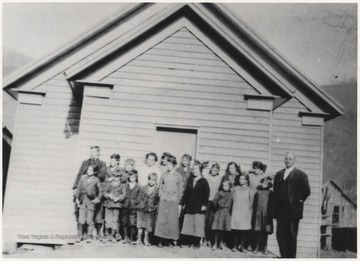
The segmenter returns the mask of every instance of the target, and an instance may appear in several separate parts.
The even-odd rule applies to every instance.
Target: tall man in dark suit
[[[277,219],[277,239],[279,246],[281,257],[286,258],[296,258],[297,237],[299,222],[303,215],[303,209],[305,200],[310,194],[310,189],[308,177],[304,172],[294,167],[296,157],[294,153],[288,152],[285,156],[285,164],[286,168],[276,173],[274,181],[274,192],[276,209],[275,216]]]
[[[100,147],[98,146],[92,146],[90,149],[90,158],[82,162],[81,166],[76,177],[73,187],[74,195],[75,195],[78,184],[81,178],[85,173],[86,175],[87,168],[91,165],[93,168],[99,170],[93,175],[97,176],[102,182],[105,179],[107,170],[105,162],[100,160],[99,158],[100,154]],[[101,228],[101,226],[102,220],[100,211],[101,210],[97,209],[95,215],[96,216],[95,221],[95,226],[98,233],[98,235]],[[75,214],[76,220],[78,220],[79,210],[78,206],[75,203]]]

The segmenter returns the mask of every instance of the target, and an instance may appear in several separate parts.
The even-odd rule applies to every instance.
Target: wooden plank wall
[[[11,154],[3,219],[4,239],[8,241],[63,244],[67,242],[61,239],[50,239],[46,240],[24,239],[18,240],[17,234],[53,235],[75,234],[75,219],[73,215],[72,192],[72,184],[75,175],[74,170],[76,163],[76,155],[78,132],[78,126],[80,118],[80,108],[74,98],[67,82],[61,76],[47,82],[37,90],[47,92],[42,105],[18,104],[18,108],[16,120],[16,126]],[[69,135],[66,123],[70,125],[73,136]]]
[[[297,257],[316,257],[318,249],[319,241],[320,226],[319,222],[320,218],[320,207],[321,187],[322,181],[320,180],[322,168],[322,156],[321,152],[322,136],[322,127],[316,127],[302,126],[301,119],[298,115],[299,111],[305,111],[307,110],[297,99],[292,99],[277,109],[273,112],[272,127],[271,173],[275,173],[284,168],[284,156],[287,151],[295,152],[297,158],[295,166],[304,171],[308,175],[311,189],[311,196],[306,200],[304,208],[304,217],[301,221],[299,227]],[[278,251],[278,245],[274,234],[269,239],[269,247]]]
[[[89,147],[95,139],[102,148],[103,159],[107,159],[114,152],[120,153],[122,157],[122,162],[128,157],[133,157],[139,165],[143,164],[144,155],[155,148],[154,139],[155,124],[168,124],[178,126],[199,126],[197,159],[206,160],[219,162],[223,171],[229,161],[235,161],[241,164],[245,170],[248,170],[253,160],[258,159],[266,162],[268,158],[269,138],[269,112],[246,110],[247,104],[242,95],[246,94],[257,94],[255,90],[192,34],[186,29],[182,29],[147,51],[126,65],[109,75],[102,81],[115,84],[109,100],[90,97],[85,98],[83,110],[81,132],[80,151],[83,156],[87,155]]]
[[[357,216],[356,209],[343,195],[339,189],[335,187],[332,183],[328,183],[330,199],[329,198],[328,207],[327,214],[331,216],[329,218],[332,222],[332,215],[334,206],[339,206],[339,227],[356,227],[357,225]]]

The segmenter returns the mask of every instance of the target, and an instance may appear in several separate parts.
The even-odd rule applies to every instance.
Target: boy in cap
[[[98,170],[90,165],[86,170],[87,175],[83,175],[80,180],[77,188],[75,193],[76,203],[79,207],[78,232],[79,237],[77,240],[79,243],[83,236],[84,225],[88,225],[88,238],[87,242],[89,242],[92,237],[92,233],[94,229],[94,214],[97,204],[99,204],[102,196],[102,187],[99,178],[93,174]]]
[[[126,187],[121,184],[121,175],[123,171],[118,168],[113,172],[113,176],[110,181],[107,182],[106,187],[104,191],[104,195],[105,201],[104,199],[105,213],[105,234],[108,239],[111,234],[113,244],[116,243],[119,230],[119,216],[120,210],[122,203],[126,198]],[[106,238],[104,236],[103,240],[104,244],[106,242]]]

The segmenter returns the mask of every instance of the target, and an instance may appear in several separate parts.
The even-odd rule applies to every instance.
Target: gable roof
[[[231,57],[228,61],[231,67],[240,74],[245,75],[246,80],[263,95],[271,94],[265,89],[271,89],[274,95],[280,96],[288,100],[294,97],[304,104],[311,112],[325,116],[326,120],[340,116],[343,112],[343,107],[327,93],[312,82],[284,58],[272,47],[249,27],[222,4],[208,3],[173,3],[169,4],[157,3],[138,3],[128,5],[120,12],[109,17],[79,37],[70,42],[21,71],[12,75],[4,81],[3,88],[14,96],[12,89],[17,88],[33,90],[42,83],[54,76],[63,73],[66,80],[81,80],[98,70],[115,58],[131,49],[137,48],[146,37],[160,31],[172,24],[176,24],[189,27],[197,31],[204,41],[211,38],[208,42],[218,53],[222,52],[223,57]]]
[[[331,184],[332,185],[338,190],[341,194],[350,204],[354,206],[354,208],[357,208],[357,204],[352,201],[341,189],[335,182],[336,181],[331,180],[329,181],[323,185],[323,189],[324,188]]]

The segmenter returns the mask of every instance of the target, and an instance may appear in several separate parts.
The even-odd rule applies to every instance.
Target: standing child
[[[120,163],[120,155],[118,154],[112,154],[110,158],[110,162],[109,166],[106,167],[106,172],[102,173],[99,173],[98,177],[100,180],[102,186],[102,190],[103,192],[106,188],[107,184],[112,180],[113,175],[115,171],[120,171],[121,174],[121,169],[119,165]],[[106,201],[106,198],[102,197],[101,201],[97,206],[95,210],[95,227],[97,231],[97,234],[100,235],[101,233],[101,227],[103,227],[103,235],[106,235],[104,220],[105,216],[105,210],[106,212],[104,201]]]
[[[115,153],[110,156],[110,163],[108,167],[107,165],[106,178],[107,179],[112,178],[115,171],[121,171],[120,164],[120,155]]]
[[[227,179],[222,182],[218,192],[217,191],[213,200],[214,217],[211,228],[215,234],[215,241],[212,247],[212,251],[218,248],[225,249],[225,246],[223,242],[224,232],[227,231],[231,231],[231,219],[232,195],[231,189],[232,187],[232,182]]]
[[[240,167],[237,163],[233,162],[230,162],[227,167],[226,172],[223,176],[219,185],[221,186],[223,181],[229,179],[232,183],[233,186],[235,182],[235,178],[239,175],[240,175],[241,171]]]
[[[205,217],[206,209],[210,192],[208,181],[202,177],[202,173],[203,169],[207,167],[208,162],[201,163],[196,160],[190,177],[187,182],[183,197],[182,198],[181,205],[184,206],[184,214],[185,212],[183,228],[181,233],[185,235],[192,236],[191,241],[194,248],[200,248],[200,240],[205,237]]]
[[[266,165],[264,164],[260,161],[253,161],[252,165],[252,169],[249,170],[249,186],[252,199],[253,200],[258,187],[260,184],[260,180],[267,176],[265,175]],[[254,230],[250,230],[247,237],[247,242],[245,242],[246,247],[247,245],[247,250],[255,250],[256,246],[256,233]]]
[[[254,198],[253,213],[253,218],[252,222],[253,228],[256,234],[257,243],[255,248],[254,253],[256,253],[260,250],[263,254],[268,255],[267,248],[267,244],[268,234],[273,234],[273,221],[272,223],[273,215],[273,192],[270,190],[272,186],[271,180],[270,176],[261,180],[261,185],[259,186]]]
[[[248,175],[242,174],[236,177],[235,183],[235,187],[233,191],[233,204],[232,213],[231,226],[233,233],[233,246],[232,251],[235,252],[237,248],[241,252],[247,252],[244,246],[246,233],[251,229],[252,205],[251,196],[248,184],[249,180]]]
[[[176,245],[180,235],[179,228],[179,215],[181,208],[180,201],[182,197],[183,188],[182,179],[181,175],[175,171],[175,167],[177,163],[175,156],[169,155],[167,165],[167,171],[163,173],[160,180],[159,189],[159,195],[160,199],[158,213],[155,230],[155,236],[159,237],[160,240],[158,246],[162,247],[166,240],[169,244],[172,240],[175,246]]]
[[[137,215],[137,225],[138,231],[137,244],[141,244],[142,240],[142,235],[144,231],[144,246],[150,246],[149,237],[149,233],[153,232],[154,223],[156,211],[159,199],[158,194],[159,190],[157,185],[158,177],[157,173],[150,173],[148,176],[148,182],[146,186],[142,187],[139,197],[139,201]]]
[[[157,155],[153,152],[149,152],[151,153],[147,153],[145,157],[145,163],[147,163],[143,165],[138,168],[139,180],[139,184],[142,186],[146,186],[148,182],[148,177],[150,173],[157,173],[158,177],[161,177],[161,173],[162,174],[159,168],[155,164],[158,160],[158,159]]]
[[[105,243],[107,238],[111,235],[113,243],[116,243],[118,239],[117,237],[119,232],[119,217],[120,209],[122,206],[123,202],[126,198],[126,187],[121,184],[121,175],[122,169],[117,169],[113,172],[113,176],[110,181],[107,182],[104,192],[104,196],[105,200],[104,203],[105,207],[105,233],[106,237],[103,238],[103,243]]]
[[[133,171],[129,173],[129,181],[127,185],[128,201],[129,202],[127,210],[127,228],[125,225],[124,229],[124,233],[125,237],[128,234],[130,238],[126,238],[123,242],[124,244],[128,243],[132,244],[136,244],[135,237],[136,233],[137,217],[137,211],[139,200],[139,196],[141,188],[139,184],[138,183],[138,175]],[[126,230],[129,229],[129,235]]]
[[[121,177],[121,183],[124,184],[128,183],[128,178],[130,173],[136,173],[137,175],[137,171],[135,169],[135,165],[136,161],[132,159],[130,158],[126,160],[124,166],[124,171]]]
[[[205,235],[206,245],[210,247],[211,247],[213,242],[214,238],[211,228],[213,221],[214,217],[214,213],[213,200],[218,189],[220,185],[221,177],[219,173],[220,169],[220,165],[218,163],[214,163],[211,168],[208,174],[204,174],[204,178],[206,178],[209,184],[210,189],[209,198],[209,199],[206,212],[205,221]]]
[[[78,242],[83,239],[84,226],[86,225],[88,226],[87,233],[87,242],[91,242],[92,235],[94,228],[94,217],[96,205],[100,203],[100,200],[102,196],[102,190],[100,181],[98,177],[94,176],[94,174],[97,170],[97,168],[90,165],[87,169],[86,174],[82,176],[79,183],[75,193],[76,203],[79,207],[78,234],[79,237],[77,241]]]

